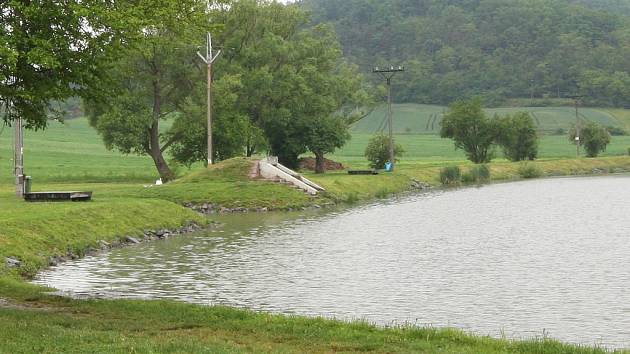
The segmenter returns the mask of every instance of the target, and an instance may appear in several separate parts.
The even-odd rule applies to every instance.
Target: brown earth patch
[[[315,169],[316,162],[315,158],[309,157],[299,159],[299,168],[302,170],[309,170],[314,171]],[[325,169],[330,171],[335,170],[342,170],[346,168],[340,163],[329,159],[324,159],[325,165]]]

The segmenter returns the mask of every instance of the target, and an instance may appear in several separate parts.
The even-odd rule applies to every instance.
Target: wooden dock
[[[64,201],[87,201],[91,200],[92,195],[91,191],[87,192],[73,191],[59,191],[57,192],[36,192],[24,193],[24,197],[25,201],[32,202]]]
[[[348,170],[348,174],[353,175],[378,175],[379,173],[379,171],[375,169],[371,170]]]

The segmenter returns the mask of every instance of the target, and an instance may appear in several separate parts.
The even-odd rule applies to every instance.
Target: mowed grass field
[[[36,183],[47,182],[134,182],[155,180],[156,176],[155,168],[152,161],[149,157],[132,155],[126,156],[114,151],[108,151],[94,129],[89,126],[87,119],[67,120],[64,124],[56,122],[49,122],[49,127],[44,131],[25,131],[25,149],[24,154],[26,174],[34,177]],[[13,129],[6,126],[0,134],[0,185],[13,182]]]
[[[394,132],[398,134],[438,134],[440,129],[440,122],[447,108],[443,106],[415,104],[393,104]],[[542,133],[551,133],[561,129],[567,130],[576,122],[575,109],[571,107],[512,107],[508,108],[499,108],[485,109],[489,116],[512,114],[518,112],[529,112],[534,120],[538,130]],[[582,120],[595,122],[607,126],[626,128],[630,127],[630,110],[593,108],[579,108],[579,115]],[[371,134],[387,130],[386,120],[387,112],[387,106],[381,106],[373,111],[370,115],[355,124],[352,128],[352,133]]]

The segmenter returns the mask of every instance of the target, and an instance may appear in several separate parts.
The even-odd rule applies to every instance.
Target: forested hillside
[[[629,1],[613,0],[345,0],[303,0],[300,4],[311,10],[314,23],[328,22],[333,24],[344,47],[345,55],[367,74],[374,65],[406,65],[407,71],[396,80],[396,101],[406,102],[444,104],[459,98],[479,95],[484,97],[486,104],[499,105],[508,98],[521,97],[564,97],[577,92],[586,95],[587,104],[622,106],[630,105],[630,19],[621,13],[630,9]]]

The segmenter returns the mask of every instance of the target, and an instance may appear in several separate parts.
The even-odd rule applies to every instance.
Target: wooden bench
[[[33,202],[60,201],[87,201],[91,200],[92,195],[91,191],[87,192],[72,191],[68,192],[36,192],[24,193],[24,197],[25,201]]]
[[[353,175],[377,175],[379,174],[378,170],[374,169],[370,170],[348,170],[348,174]]]

